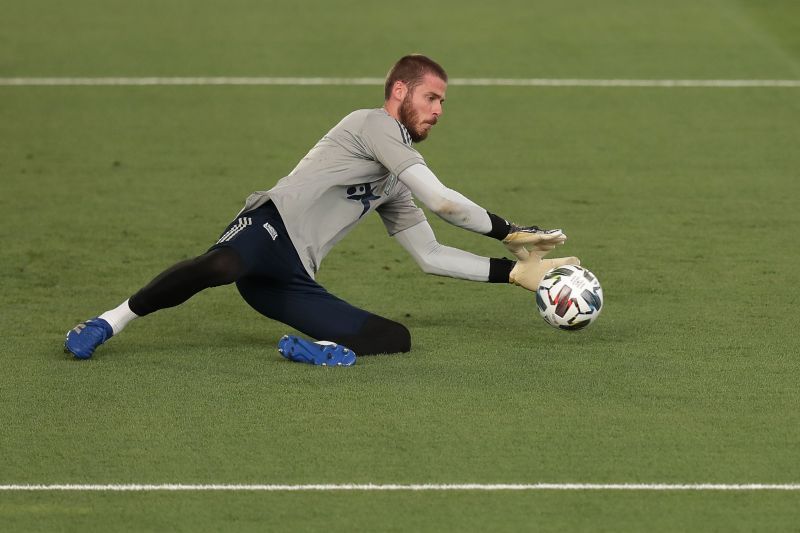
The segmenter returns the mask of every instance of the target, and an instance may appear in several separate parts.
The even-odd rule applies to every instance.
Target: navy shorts
[[[263,315],[286,324],[316,339],[325,340],[338,339],[358,334],[371,314],[331,294],[308,275],[291,241],[278,211],[271,201],[255,209],[241,214],[228,226],[212,249],[223,247],[229,247],[237,251],[243,261],[244,273],[236,283],[238,291],[248,304]]]

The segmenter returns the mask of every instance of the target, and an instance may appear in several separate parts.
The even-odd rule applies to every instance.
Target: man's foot
[[[291,335],[284,335],[278,343],[278,351],[284,357],[292,361],[324,366],[353,366],[356,361],[356,354],[346,347],[325,341],[313,342]]]
[[[112,327],[106,320],[95,317],[79,324],[68,332],[66,338],[64,345],[64,351],[72,354],[75,358],[82,359],[86,359],[90,358],[97,347],[112,337],[113,333]]]

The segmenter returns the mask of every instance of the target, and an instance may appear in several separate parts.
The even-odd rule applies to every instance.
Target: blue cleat
[[[113,330],[111,326],[106,320],[96,317],[79,324],[68,332],[66,338],[64,345],[64,351],[72,354],[75,358],[82,359],[86,359],[90,358],[97,347],[113,336]]]
[[[325,341],[313,342],[291,335],[284,335],[278,343],[278,351],[284,357],[292,361],[324,366],[353,366],[356,362],[356,354],[346,347]]]

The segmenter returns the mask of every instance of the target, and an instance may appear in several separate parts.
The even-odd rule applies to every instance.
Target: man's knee
[[[216,286],[229,284],[239,279],[243,273],[244,269],[243,262],[238,252],[230,247],[220,247],[212,250],[194,260],[198,271],[203,272],[210,286]]]
[[[409,330],[401,324],[376,315],[370,315],[356,335],[341,337],[335,341],[352,349],[358,355],[371,355],[383,353],[400,353],[409,352],[411,348],[411,336]]]
[[[380,337],[386,349],[382,352],[377,353],[388,353],[409,352],[411,348],[411,338],[410,331],[402,324],[387,319],[383,319],[384,323],[381,327],[381,332]]]

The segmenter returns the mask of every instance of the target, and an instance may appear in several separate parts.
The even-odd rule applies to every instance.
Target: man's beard
[[[399,117],[400,121],[407,129],[413,142],[418,143],[426,139],[430,130],[426,131],[420,131],[417,128],[420,123],[418,114],[413,108],[411,104],[411,94],[409,92],[404,99],[399,109]]]

